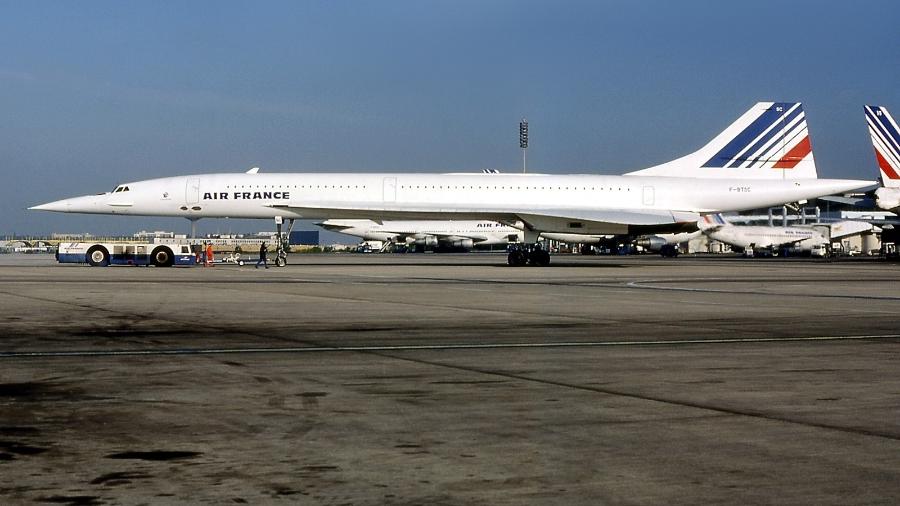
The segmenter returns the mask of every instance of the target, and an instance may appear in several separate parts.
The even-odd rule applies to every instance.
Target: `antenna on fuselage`
[[[244,172],[247,174],[256,174],[259,172],[260,168],[258,167],[254,167]]]

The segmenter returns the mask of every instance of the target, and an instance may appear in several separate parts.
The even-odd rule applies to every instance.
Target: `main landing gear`
[[[288,219],[288,228],[286,233],[282,233],[283,218],[279,216],[275,217],[276,229],[276,254],[274,263],[278,267],[284,267],[287,263],[287,252],[289,248],[289,239],[294,223],[294,219],[292,218]]]
[[[536,243],[530,244],[515,244],[511,245],[508,255],[508,265],[514,267],[519,267],[527,265],[536,266],[549,266],[550,262],[550,252],[542,248],[540,244]]]

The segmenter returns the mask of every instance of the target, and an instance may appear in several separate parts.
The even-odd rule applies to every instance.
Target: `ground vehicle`
[[[828,256],[828,247],[824,244],[818,244],[820,245],[815,245],[811,247],[810,252],[810,256],[824,258]]]
[[[245,265],[245,260],[241,258],[241,253],[237,251],[230,253],[222,258],[221,263],[229,263],[241,266]]]
[[[195,260],[190,244],[164,244],[117,242],[99,243],[81,242],[73,243],[60,243],[56,255],[57,261],[61,263],[87,263],[93,266],[124,265],[152,265],[160,267],[169,267],[175,265],[193,265]]]

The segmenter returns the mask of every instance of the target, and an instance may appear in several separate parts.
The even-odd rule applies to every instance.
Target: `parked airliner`
[[[502,246],[521,241],[522,230],[501,223],[482,220],[389,220],[378,222],[370,220],[356,219],[343,220],[331,219],[317,224],[325,229],[357,237],[369,241],[382,241],[387,243],[414,247],[421,251],[428,249],[463,250],[469,251],[475,247]]]
[[[880,171],[882,186],[875,191],[875,198],[876,204],[879,208],[900,214],[900,128],[896,122],[885,107],[873,106],[865,106],[865,114],[871,139]]]
[[[503,246],[523,241],[523,231],[519,228],[497,222],[478,220],[386,220],[378,222],[372,220],[354,219],[345,220],[331,219],[317,224],[325,229],[361,238],[370,241],[378,241],[415,247],[418,250],[432,249],[457,250],[470,250],[477,247]],[[577,244],[595,244],[609,236],[553,233],[541,233],[541,238]]]
[[[193,220],[205,217],[274,218],[279,225],[283,219],[311,218],[416,219],[484,219],[510,224],[522,223],[526,247],[509,253],[510,265],[549,265],[549,254],[536,245],[540,232],[633,235],[693,230],[700,214],[760,208],[856,190],[871,185],[871,181],[818,179],[802,104],[759,102],[700,150],[670,162],[620,176],[527,174],[327,173],[262,173],[187,175],[119,184],[109,193],[65,199],[36,206],[30,209],[80,213],[183,217]]]
[[[742,249],[749,257],[761,253],[776,255],[782,250],[793,252],[810,253],[816,256],[824,256],[832,241],[872,231],[874,225],[861,221],[843,221],[822,224],[787,226],[748,226],[731,224],[720,214],[704,216],[698,223],[698,227],[702,233],[715,240]]]

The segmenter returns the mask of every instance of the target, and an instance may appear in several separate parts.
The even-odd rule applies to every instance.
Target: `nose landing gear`
[[[288,219],[288,228],[286,233],[282,233],[283,218],[279,216],[275,217],[276,229],[276,254],[274,262],[277,267],[283,267],[287,265],[287,253],[289,249],[289,238],[295,221],[292,217]]]

